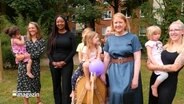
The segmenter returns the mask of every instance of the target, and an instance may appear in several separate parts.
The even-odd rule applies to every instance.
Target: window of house
[[[75,22],[76,17],[75,19],[75,17],[77,16],[73,15],[72,16],[72,22]]]
[[[144,13],[143,15],[141,8],[139,12],[140,13],[140,17],[143,18],[144,17]]]
[[[75,28],[77,31],[81,31],[84,27],[84,24],[80,23],[76,23]]]
[[[102,34],[104,37],[105,33],[107,27],[102,27]]]
[[[112,17],[112,11],[108,10],[110,11],[105,11],[102,16],[102,18],[105,20],[113,18]]]
[[[129,4],[128,5],[127,0],[121,0],[125,3],[124,6],[121,10],[122,13],[128,18],[132,17],[131,16],[131,10]]]
[[[123,13],[127,18],[130,18],[131,16],[130,12],[129,12],[127,8]]]
[[[139,36],[146,36],[146,28],[144,26],[140,26],[139,29]]]

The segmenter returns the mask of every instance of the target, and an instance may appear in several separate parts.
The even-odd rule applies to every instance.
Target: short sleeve
[[[105,52],[109,52],[109,39],[108,37],[104,45],[103,49]]]
[[[153,47],[154,46],[154,42],[152,41],[148,41],[145,43],[145,47],[150,46],[148,47]]]
[[[85,53],[83,54],[87,53],[87,47],[85,45],[83,49],[82,48],[82,53]]]
[[[84,43],[79,43],[79,45],[78,45],[76,50],[77,52],[81,52],[84,47]]]
[[[103,47],[99,46],[98,50],[101,54],[102,52],[102,48]]]
[[[137,36],[135,34],[132,40],[132,46],[133,52],[135,52],[141,50],[142,48],[141,44]]]

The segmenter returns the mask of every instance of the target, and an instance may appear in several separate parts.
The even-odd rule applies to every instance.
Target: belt
[[[111,58],[110,62],[113,63],[118,63],[119,64],[129,62],[134,60],[135,59],[131,56],[129,57],[122,57],[118,58],[114,59],[116,58]]]

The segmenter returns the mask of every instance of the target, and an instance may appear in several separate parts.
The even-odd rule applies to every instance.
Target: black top
[[[168,78],[159,85],[158,90],[158,97],[154,97],[152,94],[151,87],[155,81],[157,77],[157,75],[153,72],[150,80],[150,84],[149,99],[149,104],[172,104],[174,98],[176,93],[178,78],[178,73],[179,71],[175,72],[171,72],[167,73],[169,74]],[[169,52],[166,50],[164,50],[161,54],[161,58],[164,65],[169,64],[173,64],[178,55],[178,53],[176,52]]]
[[[65,63],[67,63],[72,60],[74,59],[72,59],[76,52],[76,39],[74,34],[70,32],[65,32],[67,33],[61,34],[58,33],[55,40],[55,47],[52,47],[51,52],[48,56],[50,61],[50,62],[54,61],[58,62],[56,61],[65,61]]]

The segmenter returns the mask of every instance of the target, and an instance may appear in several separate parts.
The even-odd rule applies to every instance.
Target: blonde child
[[[104,36],[108,36],[112,34],[113,32],[112,31],[112,27],[111,26],[107,26]]]
[[[32,75],[31,70],[32,60],[30,58],[30,54],[26,51],[26,47],[24,37],[20,35],[20,31],[18,27],[14,26],[11,27],[5,30],[5,33],[10,36],[11,40],[11,42],[12,52],[16,55],[20,54],[24,54],[25,57],[23,61],[28,63],[26,64],[27,72],[28,73],[26,73],[28,77],[33,78],[34,78],[33,73]],[[19,61],[15,59],[17,65],[19,62]]]
[[[78,58],[80,63],[78,67],[72,76],[71,85],[72,83],[72,91],[70,95],[71,99],[72,97],[72,101],[74,104],[75,92],[75,88],[76,82],[80,75],[81,77],[83,74],[82,66],[83,62],[84,62],[83,57],[82,51],[85,45],[84,40],[85,35],[89,32],[92,31],[92,28],[85,28],[82,33],[82,42],[80,43],[79,44],[77,47],[76,51],[78,52]]]
[[[82,51],[83,56],[84,60],[83,67],[84,76],[85,76],[87,80],[86,81],[85,88],[88,90],[92,89],[91,88],[90,82],[89,67],[90,62],[91,62],[96,59],[102,60],[101,59],[100,55],[101,56],[102,49],[99,43],[99,38],[97,33],[93,31],[91,31],[89,32],[85,35],[85,45]]]
[[[159,41],[159,39],[161,35],[161,29],[157,26],[149,26],[147,29],[146,35],[147,35],[148,40],[145,44],[145,46],[147,50],[148,59],[153,63],[156,65],[163,65],[161,58],[161,53],[163,50],[163,45],[161,41]],[[155,82],[151,87],[153,96],[158,97],[158,94],[157,89],[160,84],[166,79],[167,79],[168,75],[168,73],[167,72],[159,71],[154,71],[155,74],[158,75],[158,76]]]
[[[78,58],[80,63],[81,63],[83,58],[82,57],[82,50],[84,47],[84,38],[87,32],[88,33],[90,31],[92,31],[92,28],[88,28],[90,27],[86,28],[85,28],[82,33],[82,42],[80,43],[79,44],[77,47],[76,51],[78,52]]]
[[[104,44],[108,36],[113,34],[112,29],[112,27],[111,26],[107,26],[104,34],[102,35],[105,37],[101,39],[102,43]]]

